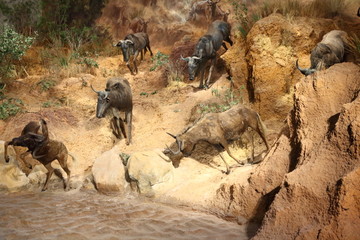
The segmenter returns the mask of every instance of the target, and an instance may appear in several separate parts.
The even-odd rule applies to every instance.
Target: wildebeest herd
[[[221,154],[225,150],[231,158],[241,165],[245,164],[233,155],[229,148],[229,142],[237,140],[250,128],[256,131],[263,141],[268,152],[269,148],[263,123],[258,113],[240,104],[222,113],[209,113],[178,134],[167,133],[176,140],[170,147],[166,147],[163,152],[171,158],[177,156],[187,156],[191,155],[196,145],[201,141],[205,141],[217,148],[226,167],[226,174],[230,174],[230,167]],[[216,13],[227,17],[222,20],[215,20],[210,23],[207,31],[198,41],[191,56],[185,57],[181,56],[181,60],[187,61],[189,80],[193,80],[198,76],[200,80],[199,89],[206,89],[210,87],[212,71],[216,63],[217,52],[222,46],[227,50],[226,42],[232,46],[234,42],[230,39],[231,27],[226,20],[229,13],[225,14],[216,4],[220,1],[204,0],[195,3],[191,9],[189,16],[189,20],[202,10],[202,6],[208,6],[213,12],[207,15],[214,17]],[[68,154],[75,159],[68,151],[65,145],[61,142],[50,139],[46,121],[42,119],[38,122],[29,122],[24,128],[20,136],[6,142],[4,153],[6,162],[9,162],[8,151],[8,145],[28,147],[28,151],[20,155],[20,159],[24,160],[25,155],[31,153],[32,157],[44,165],[48,171],[45,183],[42,190],[46,190],[50,178],[54,171],[51,162],[57,159],[67,175],[67,180],[64,179],[66,189],[69,189],[70,170],[67,165]],[[132,141],[132,117],[133,103],[131,86],[124,77],[113,77],[108,79],[104,90],[99,91],[90,86],[97,95],[96,118],[102,118],[109,112],[112,116],[110,125],[115,136],[120,139],[124,137],[128,146]],[[343,61],[347,36],[346,32],[338,30],[333,30],[323,36],[322,40],[312,49],[310,57],[311,63],[310,68],[301,68],[296,60],[296,68],[304,75],[309,75]],[[123,59],[130,71],[133,75],[138,73],[137,57],[140,53],[142,61],[147,50],[153,55],[150,45],[149,37],[146,31],[148,21],[140,19],[133,27],[137,32],[126,35],[124,39],[113,45],[122,49]],[[204,83],[205,69],[210,60],[210,67],[206,81]],[[125,119],[121,117],[121,112],[125,112]],[[139,26],[139,22],[147,25]],[[357,13],[360,17],[360,7]]]

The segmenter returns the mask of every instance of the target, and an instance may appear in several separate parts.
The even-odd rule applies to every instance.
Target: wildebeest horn
[[[94,86],[90,85],[92,90],[96,93],[99,94],[100,91],[96,91],[93,87]]]
[[[171,149],[170,149],[168,145],[166,145],[168,151],[169,151],[174,155],[176,155],[180,153],[180,148],[179,150],[175,152]]]
[[[180,59],[187,62],[189,61],[189,58],[187,56],[186,58],[182,57],[182,56],[181,54]]]
[[[296,62],[296,66],[299,71],[304,75],[307,76],[317,71],[314,69],[309,69],[311,68],[305,69],[304,69],[300,67],[299,68],[298,61],[297,59]]]
[[[166,145],[168,150],[173,154],[175,155],[179,154],[182,150],[183,140],[182,142],[179,138],[175,137],[176,138],[176,142],[178,146],[178,150],[175,152]]]
[[[45,154],[41,155],[37,155],[37,150],[39,149],[35,149],[32,154],[32,156],[34,159],[38,159],[43,157],[47,155]]]
[[[167,132],[167,134],[174,138],[175,140],[176,138],[176,136],[172,134]]]
[[[199,60],[202,58],[200,57],[194,56],[191,58]]]
[[[134,44],[133,41],[132,41],[129,39],[125,40],[125,44],[126,43]]]

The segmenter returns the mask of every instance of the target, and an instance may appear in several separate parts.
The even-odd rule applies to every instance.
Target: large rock
[[[360,72],[360,67],[351,63],[341,63],[303,79],[296,85],[293,109],[289,115],[287,129],[273,146],[265,160],[257,167],[246,184],[226,183],[218,190],[217,202],[227,201],[230,207],[224,209],[224,213],[244,216],[248,219],[256,220],[263,223],[254,239],[355,239],[360,233],[357,227],[360,223],[358,204],[351,204],[360,201],[359,191],[351,188],[358,183],[360,156],[359,150],[360,128],[360,99],[358,95],[360,88],[359,76]]]
[[[154,186],[171,180],[173,176],[174,168],[171,161],[167,156],[163,154],[161,150],[151,150],[149,151],[144,151],[132,153],[127,161],[126,166],[126,171],[128,175],[129,180],[135,183],[138,191],[143,194],[147,196],[154,196],[155,192],[153,190]]]
[[[97,158],[94,163],[92,168],[92,172],[94,179],[95,185],[98,191],[104,193],[111,193],[116,192],[123,193],[125,190],[127,184],[125,180],[125,170],[120,157],[120,148],[116,145],[110,150],[105,152]]]

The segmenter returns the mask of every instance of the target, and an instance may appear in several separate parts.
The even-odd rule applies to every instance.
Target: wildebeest
[[[200,74],[200,83],[199,88],[207,88],[210,81],[213,68],[216,62],[216,53],[220,48],[222,46],[227,50],[226,44],[223,41],[229,42],[231,46],[233,43],[230,38],[231,25],[226,22],[219,20],[215,20],[210,26],[206,34],[200,38],[195,47],[195,49],[191,57],[181,58],[183,60],[188,62],[189,79],[194,81],[194,78]],[[211,63],[207,80],[204,86],[203,81],[205,72],[206,64],[210,59]]]
[[[328,68],[334,64],[342,62],[344,59],[345,50],[346,44],[346,40],[348,36],[346,32],[339,30],[333,30],[328,33],[324,35],[322,41],[320,42],[312,49],[310,58],[311,62],[310,68],[306,68],[304,69],[298,66],[298,59],[296,62],[296,66],[299,71],[306,76],[311,74],[321,69]]]
[[[122,133],[126,140],[127,145],[131,143],[132,135],[131,131],[132,129],[132,111],[133,107],[132,96],[131,88],[129,82],[125,79],[119,77],[115,77],[107,80],[106,88],[105,91],[97,91],[91,86],[92,90],[97,93],[98,96],[96,112],[96,118],[103,118],[109,109],[112,111],[113,118],[110,122],[111,127],[115,136],[120,139]],[[120,112],[125,112],[125,121],[120,116]],[[126,133],[124,122],[127,124],[127,131]]]
[[[144,55],[148,49],[150,51],[150,55],[153,56],[153,54],[150,47],[150,43],[149,38],[147,33],[141,32],[139,33],[129,34],[123,39],[125,40],[120,40],[117,44],[113,45],[121,48],[123,56],[123,59],[132,74],[138,73],[137,62],[136,64],[137,57],[140,52],[141,56],[141,60],[143,60]],[[133,71],[130,65],[130,62],[132,62],[134,66],[135,71]]]
[[[65,187],[66,190],[69,190],[70,171],[67,164],[68,155],[70,155],[75,161],[75,157],[69,153],[66,147],[62,142],[50,139],[48,132],[47,124],[45,120],[41,118],[40,123],[42,131],[42,135],[31,132],[27,132],[27,133],[11,140],[8,145],[20,146],[27,147],[31,153],[33,158],[37,160],[45,166],[48,171],[47,174],[45,183],[42,189],[42,192],[46,190],[50,179],[55,169],[50,165],[54,160],[58,160],[59,163],[62,168],[67,174],[67,180],[64,179]]]
[[[140,17],[135,17],[130,23],[129,27],[133,32],[134,33],[143,32],[147,33],[147,25],[149,22],[149,20],[145,21],[144,19]]]
[[[181,133],[175,136],[167,133],[177,140],[171,147],[177,146],[178,151],[173,151],[171,148],[167,148],[163,153],[171,154],[170,159],[180,153],[181,153],[185,156],[190,156],[195,147],[195,145],[201,141],[205,141],[221,149],[225,149],[231,158],[240,164],[242,164],[230,151],[228,144],[228,142],[238,140],[241,136],[249,127],[255,130],[260,135],[266,146],[267,150],[269,150],[269,146],[265,134],[265,128],[258,113],[239,104],[224,112],[220,113],[208,113],[191,127],[187,128]],[[226,166],[226,174],[230,174],[230,170],[229,166],[221,154],[220,155]]]
[[[39,130],[41,126],[39,122],[32,121],[28,123],[23,129],[20,136],[23,136],[30,133],[38,134]],[[23,162],[28,168],[32,168],[32,167],[29,163],[25,162],[25,156],[31,153],[31,151],[33,151],[35,147],[35,145],[33,146],[28,146],[28,151],[25,152],[20,155],[20,158]],[[4,157],[6,162],[10,162],[8,161],[10,160],[7,152],[8,152],[8,145],[13,145],[12,142],[13,141],[6,141],[4,145]]]
[[[213,21],[218,20],[216,19],[222,20],[226,22],[227,22],[228,18],[228,16],[230,13],[230,11],[229,10],[225,12],[221,8],[218,4],[221,1],[219,0],[215,1],[210,1],[207,8],[206,9],[206,15]]]
[[[207,22],[208,21],[212,21],[216,19],[216,15],[223,11],[216,5],[218,4],[220,0],[204,0],[202,1],[194,2],[191,7],[187,20],[194,21],[198,17],[196,16],[201,15],[205,16]]]

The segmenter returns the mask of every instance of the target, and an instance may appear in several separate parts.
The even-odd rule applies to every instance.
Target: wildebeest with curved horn
[[[266,145],[267,150],[269,150],[269,146],[265,134],[265,128],[258,113],[255,111],[245,107],[240,104],[224,112],[220,113],[209,113],[207,114],[192,126],[185,129],[181,134],[175,135],[168,133],[171,136],[177,141],[170,147],[177,146],[177,152],[168,147],[164,152],[166,154],[171,154],[169,159],[181,153],[185,156],[190,156],[196,144],[201,141],[205,141],[223,150],[225,149],[231,158],[240,164],[242,164],[230,151],[228,144],[228,142],[238,140],[245,131],[250,127],[258,133]],[[227,163],[220,153],[220,155],[226,166],[226,174],[230,174],[230,169]]]
[[[115,136],[120,139],[122,133],[126,140],[127,145],[131,143],[132,135],[131,133],[132,129],[132,111],[133,105],[131,88],[129,83],[126,79],[118,77],[114,77],[107,80],[106,88],[105,91],[97,91],[91,86],[92,90],[97,93],[98,97],[96,112],[96,118],[104,118],[108,110],[112,110],[113,117],[110,123],[112,129]],[[125,122],[120,116],[120,112],[125,112]],[[127,131],[126,133],[124,122],[127,124]]]
[[[296,66],[299,71],[306,76],[311,74],[319,70],[328,68],[334,64],[342,62],[344,59],[345,50],[347,38],[348,36],[346,32],[339,30],[333,30],[328,33],[324,35],[322,41],[320,42],[312,49],[310,58],[311,62],[310,68],[301,68],[298,64],[298,59],[296,62]]]
[[[120,47],[122,51],[123,57],[123,59],[130,71],[132,75],[133,75],[139,72],[138,71],[136,60],[140,52],[141,56],[141,60],[143,60],[143,58],[147,50],[149,50],[151,56],[153,56],[153,54],[150,47],[150,43],[149,38],[147,33],[143,32],[138,32],[140,33],[129,34],[123,39],[125,40],[121,40],[116,44],[113,45],[116,47]],[[135,72],[130,65],[130,62],[132,62],[134,66],[134,68]]]
[[[231,27],[229,23],[219,20],[215,20],[210,26],[206,34],[199,39],[195,47],[195,49],[191,57],[181,58],[183,60],[188,62],[189,79],[194,81],[194,78],[200,74],[200,83],[199,88],[207,88],[210,81],[213,68],[216,62],[216,53],[222,45],[227,51],[227,46],[223,41],[227,41],[230,45],[234,44],[230,38]],[[209,71],[208,77],[204,86],[203,81],[206,65],[209,60],[211,61],[211,65]]]

